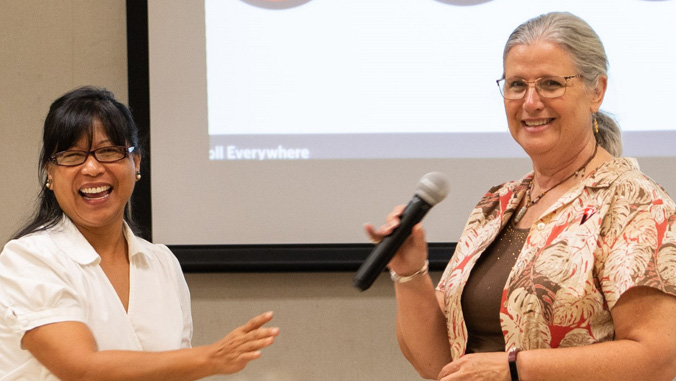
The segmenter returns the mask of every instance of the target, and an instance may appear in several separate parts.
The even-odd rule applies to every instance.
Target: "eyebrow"
[[[97,142],[96,142],[92,140],[86,148],[81,148],[77,147],[77,142],[65,150],[71,150],[84,151],[91,150],[91,148],[95,146],[99,146],[103,144],[108,144],[115,145],[110,138],[107,138],[101,141]]]
[[[110,144],[115,145],[115,144],[110,138],[106,138],[100,141],[94,141],[93,139],[90,145],[90,148],[94,146],[99,146],[103,144]]]

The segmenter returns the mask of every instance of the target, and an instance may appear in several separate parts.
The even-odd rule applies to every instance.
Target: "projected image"
[[[600,0],[308,0],[215,0],[148,2],[153,239],[175,245],[348,244],[365,242],[362,222],[376,222],[396,204],[410,199],[412,186],[427,172],[445,172],[453,181],[448,201],[436,207],[425,222],[428,242],[452,242],[462,232],[468,214],[482,193],[501,182],[520,177],[532,170],[532,163],[508,132],[504,102],[496,82],[502,75],[503,47],[513,29],[527,19],[551,11],[568,11],[587,20],[603,41],[610,62],[608,88],[601,110],[614,114],[623,132],[623,156],[637,158],[643,170],[673,194],[676,187],[673,170],[676,165],[676,123],[669,115],[676,97],[676,50],[672,49],[676,35],[676,0],[613,0],[613,7]],[[297,5],[275,9],[274,4]]]

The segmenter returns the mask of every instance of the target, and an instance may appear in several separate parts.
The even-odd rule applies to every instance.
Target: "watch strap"
[[[510,349],[508,356],[508,361],[511,378],[512,381],[518,381],[519,379],[518,371],[517,366],[517,362],[516,364],[518,352],[522,351],[521,350],[520,348],[515,348],[511,350]]]

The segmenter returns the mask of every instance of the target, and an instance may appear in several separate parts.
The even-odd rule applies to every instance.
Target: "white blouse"
[[[177,259],[166,246],[152,243],[135,236],[126,224],[124,228],[129,249],[130,271],[130,286],[128,312],[124,308],[115,290],[100,266],[101,258],[66,215],[55,227],[8,242],[0,255],[0,380],[30,379],[35,380],[57,379],[26,350],[21,349],[20,342],[25,332],[37,327],[55,322],[76,321],[86,324],[92,332],[100,350],[162,351],[191,347],[192,323],[189,291]]]

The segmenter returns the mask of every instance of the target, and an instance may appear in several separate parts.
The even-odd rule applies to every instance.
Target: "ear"
[[[139,154],[133,154],[133,159],[135,167],[135,171],[140,171],[141,159],[141,155]]]
[[[53,176],[54,166],[50,161],[49,163],[45,164],[45,171],[47,175],[47,180],[53,180]],[[50,185],[49,188],[51,190],[53,186],[54,185]]]
[[[48,178],[50,178],[53,176],[54,166],[51,162],[49,162],[45,164],[44,168]]]
[[[607,86],[607,76],[600,76],[597,82],[597,86],[592,90],[591,97],[591,112],[597,112],[600,108],[603,101]]]

